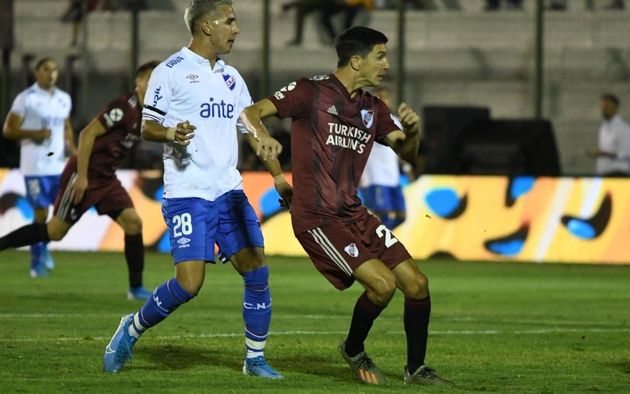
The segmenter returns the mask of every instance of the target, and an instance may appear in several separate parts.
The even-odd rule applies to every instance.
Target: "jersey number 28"
[[[192,219],[190,213],[182,213],[184,214],[173,216],[173,233],[174,237],[179,237],[183,235],[187,235],[191,234],[193,230],[192,225]]]

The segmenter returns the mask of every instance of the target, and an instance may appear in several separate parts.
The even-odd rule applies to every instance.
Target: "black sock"
[[[431,300],[429,296],[419,300],[413,300],[405,297],[404,314],[404,325],[407,342],[407,370],[411,373],[415,372],[418,368],[424,364],[427,346],[429,320],[431,309]]]
[[[349,331],[345,346],[346,352],[351,358],[364,351],[364,342],[368,335],[374,321],[385,307],[375,304],[367,297],[367,293],[365,291],[359,298],[355,306]]]
[[[144,265],[144,248],[142,234],[130,235],[125,234],[124,243],[124,252],[128,268],[130,287],[134,287],[134,288],[142,286],[142,276]]]
[[[48,242],[50,241],[47,230],[47,223],[34,223],[23,227],[22,227],[8,234],[0,239],[0,251],[9,248],[17,248],[22,246],[31,245],[40,242]]]

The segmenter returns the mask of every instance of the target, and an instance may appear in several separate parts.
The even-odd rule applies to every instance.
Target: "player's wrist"
[[[171,142],[174,141],[175,141],[175,135],[176,129],[172,127],[167,129],[165,134],[167,141]]]
[[[286,179],[284,175],[284,174],[281,173],[281,174],[273,176],[273,180],[275,185],[283,183],[286,183]]]

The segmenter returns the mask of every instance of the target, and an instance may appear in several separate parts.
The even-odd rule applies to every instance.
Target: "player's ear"
[[[355,55],[350,58],[350,66],[351,66],[353,70],[358,71],[363,61],[363,58],[357,55]]]

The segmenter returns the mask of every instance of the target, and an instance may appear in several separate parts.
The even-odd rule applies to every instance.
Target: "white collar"
[[[189,49],[188,47],[182,47],[182,52],[187,56],[197,63],[203,65],[209,65],[210,63],[208,59],[203,57]],[[220,58],[218,56],[213,71],[218,71],[222,72],[225,67],[225,62]]]

